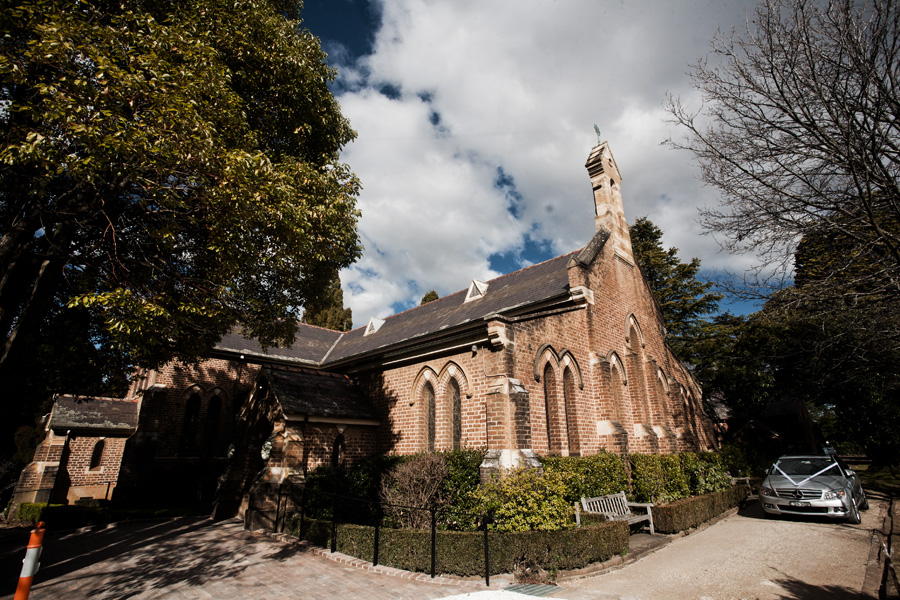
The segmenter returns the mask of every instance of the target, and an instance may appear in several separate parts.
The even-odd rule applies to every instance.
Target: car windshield
[[[780,472],[789,476],[812,476],[831,466],[834,468],[822,474],[835,475],[840,475],[840,472],[834,459],[830,457],[807,457],[805,458],[787,458],[781,459],[774,465],[778,469],[773,469],[773,473]]]

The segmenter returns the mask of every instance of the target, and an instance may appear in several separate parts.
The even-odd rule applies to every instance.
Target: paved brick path
[[[298,544],[278,542],[264,535],[245,532],[237,521],[214,523],[207,519],[187,518],[161,522],[124,523],[115,527],[76,534],[56,535],[48,532],[43,555],[30,600],[61,599],[148,599],[153,598],[239,600],[282,598],[363,598],[367,600],[410,598],[438,598],[486,589],[482,582],[446,579],[439,581],[409,579],[409,574],[386,568],[381,572],[364,569],[324,557],[317,551]],[[21,532],[10,532],[0,544],[0,591],[3,599],[12,598],[28,535]],[[492,590],[505,584],[492,581]],[[20,544],[12,537],[23,537]]]

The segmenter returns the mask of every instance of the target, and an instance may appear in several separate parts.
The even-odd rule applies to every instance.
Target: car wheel
[[[851,524],[857,525],[861,523],[861,517],[858,509],[855,503],[851,501],[850,508],[848,516],[848,522]]]
[[[860,509],[863,510],[868,510],[869,508],[869,503],[864,491],[862,491],[862,501],[860,504]]]

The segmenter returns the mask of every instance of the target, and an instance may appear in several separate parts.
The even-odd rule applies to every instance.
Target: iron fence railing
[[[491,513],[474,513],[440,507],[421,507],[387,503],[379,500],[373,500],[320,491],[311,492],[304,489],[300,501],[300,519],[298,537],[304,540],[306,534],[307,506],[311,494],[330,499],[330,552],[337,552],[337,522],[351,522],[346,519],[341,519],[339,515],[346,512],[346,505],[349,503],[368,506],[375,519],[360,519],[369,520],[374,529],[373,536],[373,565],[379,565],[380,533],[384,523],[385,512],[396,509],[428,512],[430,519],[430,575],[433,579],[436,575],[438,516],[443,513],[473,517],[477,525],[477,530],[483,532],[484,562],[484,576],[486,585],[490,586],[490,546],[488,542],[489,525],[496,523],[496,518]],[[278,522],[278,511],[276,511],[276,526]],[[282,511],[282,520],[286,515]],[[282,502],[279,497],[279,507]]]

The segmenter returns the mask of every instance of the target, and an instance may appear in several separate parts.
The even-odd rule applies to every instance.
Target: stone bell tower
[[[593,190],[595,206],[595,228],[598,232],[603,231],[607,232],[614,249],[623,257],[633,261],[632,249],[629,231],[624,211],[621,193],[621,176],[610,150],[608,142],[604,141],[593,148],[585,165],[588,171]]]

